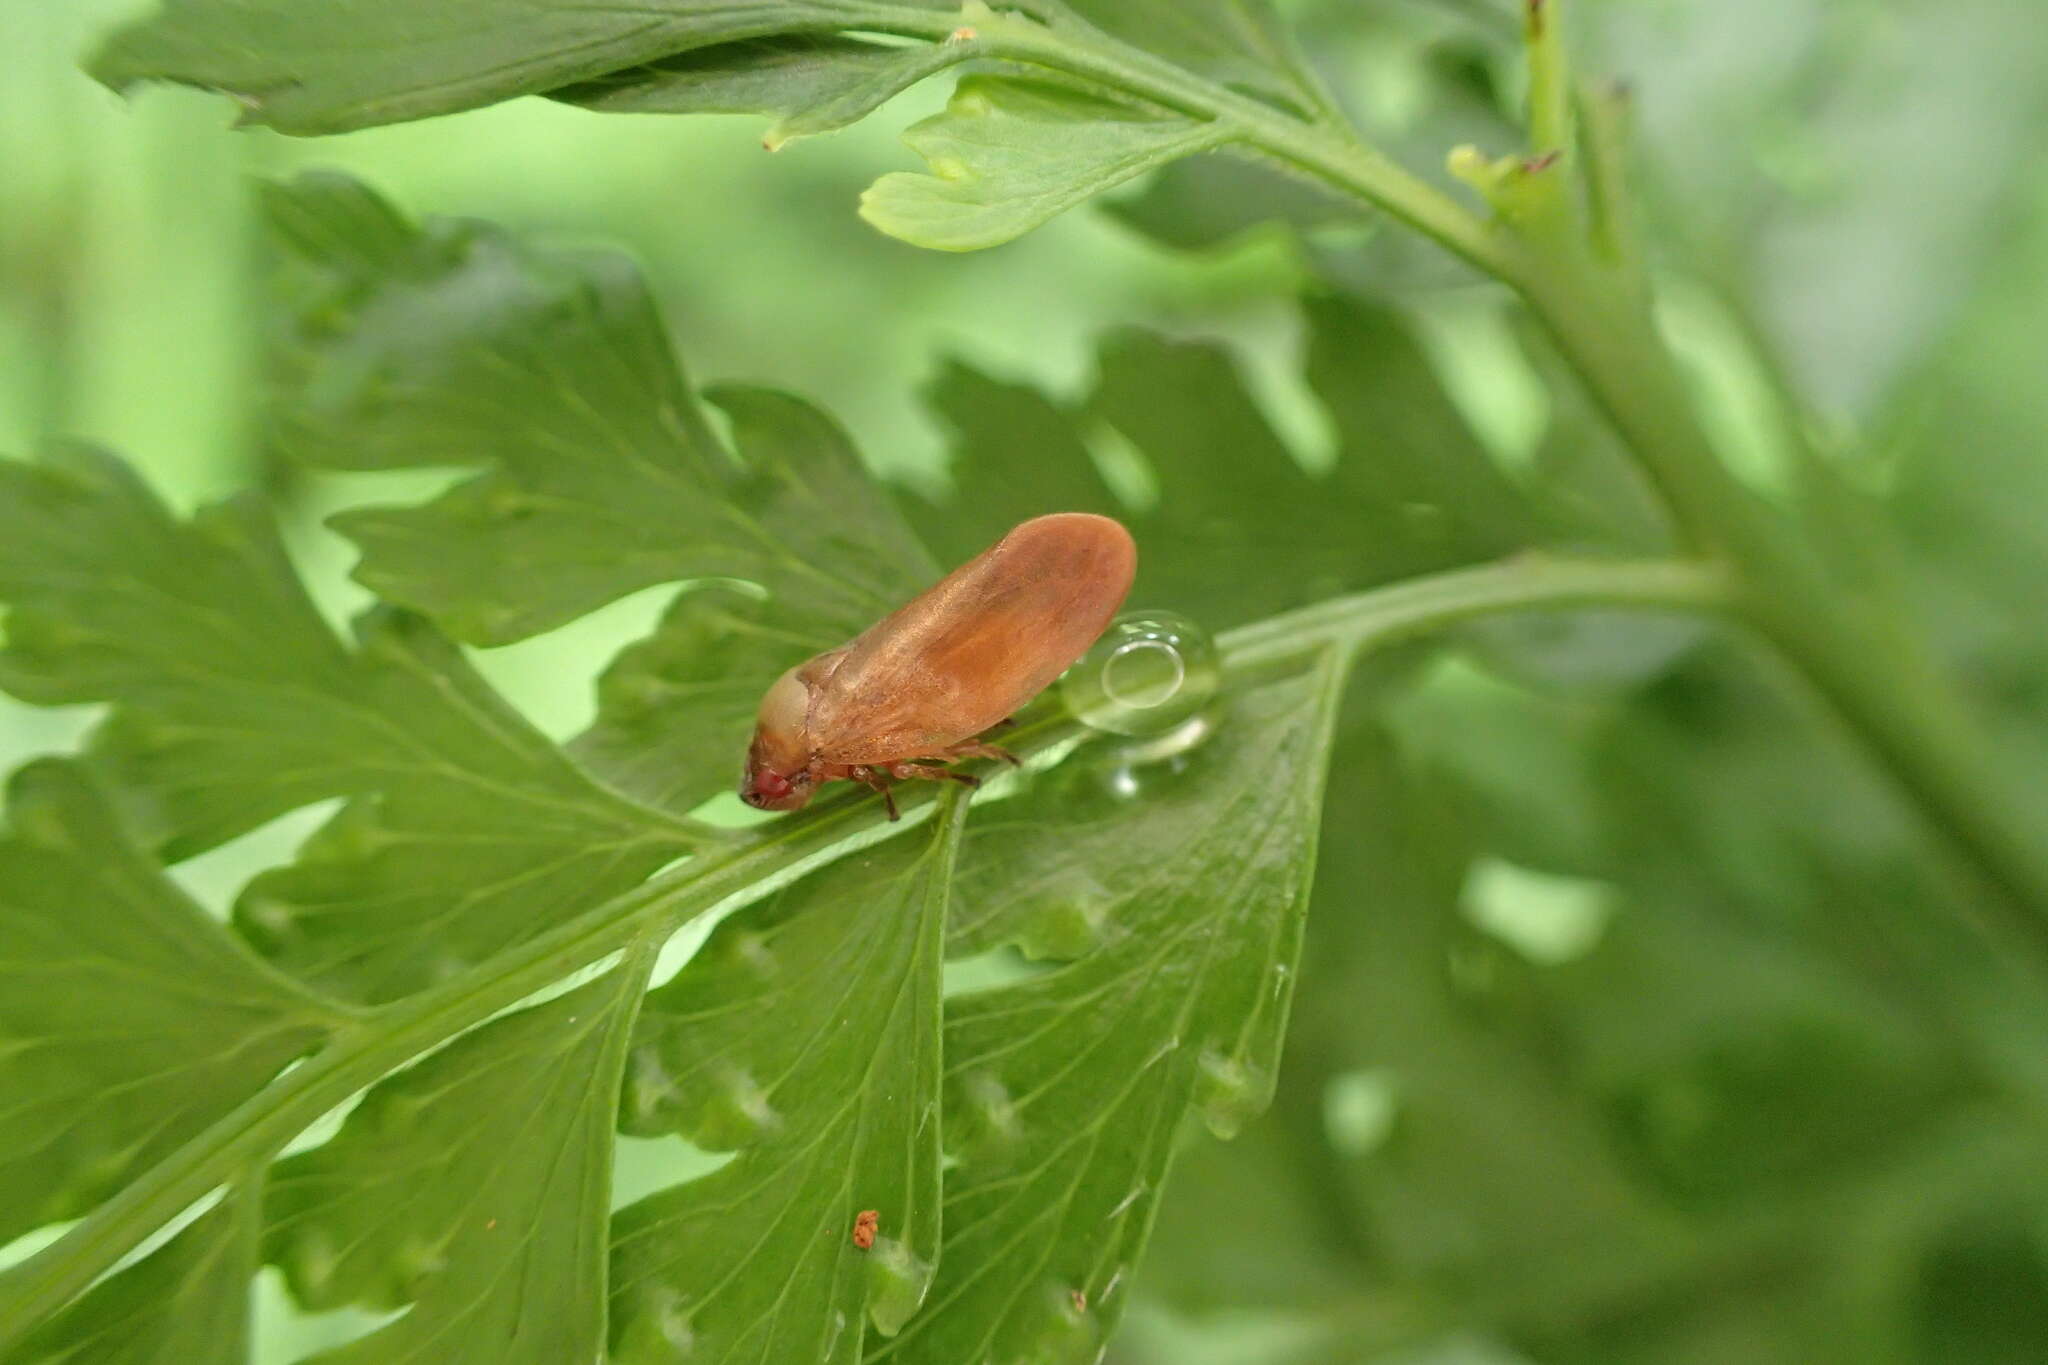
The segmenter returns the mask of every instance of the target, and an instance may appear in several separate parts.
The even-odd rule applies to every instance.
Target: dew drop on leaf
[[[1264,1111],[1273,1093],[1273,1077],[1262,1068],[1248,1065],[1241,1060],[1205,1050],[1200,1062],[1195,1100],[1210,1131],[1223,1140],[1233,1138],[1248,1121]]]
[[[1171,612],[1145,612],[1121,616],[1061,681],[1062,695],[1072,714],[1093,729],[1130,737],[1152,737],[1172,733],[1196,717],[1216,694],[1221,672],[1217,649],[1207,632],[1187,618]]]
[[[1033,1352],[1028,1359],[1054,1365],[1090,1365],[1100,1359],[1106,1346],[1101,1320],[1087,1311],[1085,1294],[1078,1294],[1073,1286],[1047,1281],[1042,1288],[1043,1302],[1038,1314],[1038,1330]]]
[[[917,1256],[902,1240],[884,1237],[876,1240],[867,1260],[869,1317],[877,1329],[886,1335],[895,1335],[923,1302],[931,1283],[934,1268],[931,1262]]]
[[[407,1300],[417,1299],[428,1283],[448,1268],[444,1244],[413,1238],[406,1241],[393,1257],[390,1273]]]
[[[328,1290],[340,1261],[330,1238],[320,1228],[310,1228],[293,1239],[290,1245],[288,1271],[296,1295],[303,1303],[320,1304],[327,1302]]]
[[[728,1065],[719,1070],[714,1097],[706,1118],[706,1140],[716,1149],[736,1148],[760,1141],[777,1131],[781,1125],[781,1117],[771,1103],[768,1094],[749,1071]]]
[[[626,1325],[616,1344],[612,1359],[685,1359],[696,1346],[695,1333],[682,1299],[670,1289],[657,1287],[643,1287],[634,1293],[638,1303],[635,1310],[621,1316]]]

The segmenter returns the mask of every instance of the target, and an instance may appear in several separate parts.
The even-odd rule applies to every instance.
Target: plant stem
[[[1529,55],[1528,118],[1531,156],[1569,156],[1574,148],[1571,120],[1570,79],[1562,35],[1562,0],[1523,0],[1525,45]]]
[[[1332,642],[1353,650],[1374,650],[1442,631],[1469,620],[1509,613],[1595,607],[1695,612],[1723,610],[1733,602],[1726,577],[1712,564],[1679,560],[1582,560],[1527,554],[1499,563],[1442,572],[1312,605],[1229,633],[1222,641],[1226,669],[1241,671],[1301,652],[1307,641]]]
[[[1546,217],[1529,236],[1479,216],[1338,127],[1302,121],[1087,28],[1054,28],[1007,18],[986,36],[1000,56],[1067,72],[1222,125],[1240,142],[1402,221],[1520,292],[1657,487],[1689,545],[1726,560],[1751,624],[1811,682],[1885,771],[2001,898],[2029,940],[2048,946],[2048,856],[2005,789],[1985,742],[1922,642],[1901,627],[1890,603],[1849,600],[1797,532],[1729,473],[1698,422],[1683,380],[1650,315],[1640,261],[1627,243],[1617,124],[1599,129],[1596,216],[1619,248],[1607,260]],[[1539,141],[1570,136],[1569,83],[1551,0],[1531,24],[1532,132]],[[935,36],[932,20],[912,13],[897,30]]]
[[[1014,14],[994,14],[978,23],[978,38],[988,56],[1085,78],[1109,92],[1135,97],[1219,126],[1227,140],[1248,144],[1339,192],[1362,199],[1450,249],[1484,271],[1505,277],[1512,264],[1505,240],[1459,202],[1360,141],[1331,116],[1310,124],[1249,96],[1215,85],[1156,55],[1120,43],[1075,18],[1050,26]],[[862,17],[862,28],[943,42],[956,26],[951,15],[879,5]]]
[[[1626,162],[1632,111],[1630,94],[1622,85],[1610,84],[1595,88],[1589,87],[1580,92],[1580,124],[1583,131],[1590,234],[1593,247],[1622,280],[1644,279],[1632,199],[1627,186]]]
[[[85,1289],[143,1240],[211,1190],[268,1161],[299,1132],[380,1078],[539,991],[635,942],[659,941],[692,918],[757,900],[803,873],[922,822],[934,810],[930,801],[906,803],[901,823],[885,823],[877,800],[864,796],[770,824],[729,849],[712,850],[446,983],[372,1012],[343,1027],[328,1045],[222,1118],[94,1210],[54,1244],[0,1277],[0,1354]],[[1335,646],[1350,651],[1384,647],[1490,614],[1583,607],[1712,610],[1728,603],[1727,585],[1712,567],[1673,561],[1582,561],[1526,555],[1497,564],[1450,572],[1337,598],[1226,633],[1219,641],[1226,671],[1240,675]],[[1044,749],[1072,736],[1079,727],[1061,718],[1018,736],[1020,748]]]
[[[810,818],[778,823],[745,846],[702,855],[528,942],[509,949],[442,986],[401,1000],[362,1017],[335,1034],[332,1041],[100,1205],[54,1244],[0,1277],[0,1356],[33,1325],[76,1295],[150,1233],[240,1170],[261,1168],[291,1138],[360,1090],[502,1010],[647,936],[664,937],[682,924],[735,898],[757,899],[806,869],[865,845],[860,833],[875,823],[873,809],[843,804]],[[904,828],[920,822],[929,808],[905,814]]]
[[[1825,699],[1862,746],[2003,903],[2012,926],[2036,946],[2048,951],[2048,859],[2016,803],[2004,795],[2004,782],[1988,746],[1923,641],[1902,626],[1895,604],[1847,585],[1798,534],[1795,525],[1730,475],[1697,423],[1681,378],[1644,307],[1579,270],[1560,269],[1532,280],[1523,292],[1612,424],[1662,491],[1681,528],[1697,547],[1726,561],[1737,580],[1741,614]]]

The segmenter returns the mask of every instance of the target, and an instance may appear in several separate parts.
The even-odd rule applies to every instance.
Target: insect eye
[[[792,789],[788,780],[781,775],[771,770],[764,769],[755,775],[753,782],[754,793],[771,800],[779,800],[789,795]]]

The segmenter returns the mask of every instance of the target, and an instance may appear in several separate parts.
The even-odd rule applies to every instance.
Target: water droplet
[[[240,906],[245,931],[252,930],[262,946],[274,947],[297,935],[298,927],[298,908],[294,903],[272,896],[251,894],[243,896]]]
[[[884,1237],[877,1240],[867,1256],[869,1318],[880,1333],[891,1336],[898,1332],[922,1303],[931,1284],[933,1269],[932,1262],[916,1256],[902,1240]]]
[[[329,1300],[329,1291],[341,1260],[331,1238],[323,1227],[313,1226],[301,1232],[290,1244],[285,1267],[297,1297],[310,1305],[325,1305]]]
[[[394,1282],[402,1291],[402,1298],[417,1299],[427,1284],[448,1268],[445,1247],[439,1243],[411,1237],[394,1253],[389,1270]]]
[[[1201,1058],[1197,1076],[1195,1100],[1210,1131],[1225,1140],[1235,1137],[1245,1124],[1265,1110],[1273,1094],[1273,1077],[1263,1069],[1212,1051],[1205,1051]]]
[[[1074,715],[1092,728],[1124,736],[1145,737],[1165,735],[1196,719],[1218,690],[1221,664],[1212,638],[1189,619],[1170,612],[1146,612],[1120,617],[1080,662],[1067,672],[1061,684],[1063,698]]]
[[[960,1123],[949,1123],[949,1135],[961,1139],[963,1153],[1000,1151],[1014,1144],[1021,1134],[1021,1124],[1014,1100],[1000,1078],[991,1071],[978,1071],[963,1079],[965,1105],[960,1106]]]
[[[8,824],[5,834],[20,844],[45,852],[62,854],[74,851],[75,846],[64,809],[50,794],[40,790],[31,791],[28,783],[18,785],[7,815]]]
[[[831,1316],[830,1330],[820,1354],[820,1359],[831,1360],[839,1340],[847,1327],[847,1319],[845,1313],[835,1310]]]
[[[716,1069],[694,1132],[685,1134],[700,1145],[715,1151],[731,1150],[757,1143],[780,1129],[783,1120],[771,1103],[768,1093],[748,1069],[727,1063]]]
[[[764,980],[771,979],[778,975],[781,965],[771,946],[767,935],[757,932],[740,932],[732,936],[730,950],[734,958]]]
[[[649,1286],[630,1296],[626,1310],[618,1314],[626,1323],[613,1359],[681,1359],[687,1357],[696,1345],[695,1333],[683,1298],[670,1288]]]
[[[623,1128],[634,1136],[653,1136],[666,1132],[674,1121],[674,1110],[678,1096],[678,1087],[658,1047],[645,1045],[634,1049],[625,1077],[622,1111]]]
[[[1042,1285],[1029,1359],[1052,1365],[1086,1365],[1096,1359],[1104,1346],[1104,1327],[1098,1317],[1087,1313],[1085,1296],[1078,1296],[1075,1287],[1047,1279]]]

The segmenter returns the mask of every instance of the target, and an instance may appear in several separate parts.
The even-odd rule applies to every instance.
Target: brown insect
[[[1130,590],[1137,554],[1129,533],[1115,520],[1090,514],[1062,513],[1033,518],[846,645],[790,669],[769,688],[761,704],[739,795],[747,804],[763,810],[795,810],[808,802],[818,785],[835,780],[859,781],[882,794],[892,821],[898,815],[889,781],[917,778],[980,784],[973,775],[933,765],[963,758],[1017,759],[979,738],[1044,689],[1100,637]]]
[[[871,1249],[876,1239],[878,1229],[879,1215],[877,1210],[865,1210],[857,1214],[852,1233],[852,1240],[855,1246],[863,1251]]]

